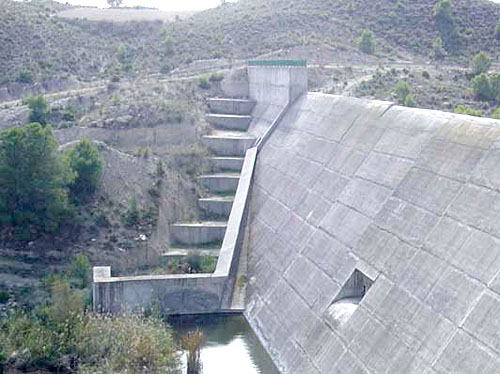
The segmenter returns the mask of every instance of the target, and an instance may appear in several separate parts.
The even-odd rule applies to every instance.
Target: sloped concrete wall
[[[364,374],[492,374],[500,372],[500,122],[433,111],[396,107],[388,103],[309,93],[296,102],[259,154],[251,203],[249,246],[249,278],[246,317],[283,373]],[[374,282],[351,317],[343,325],[329,319],[328,308],[355,269],[360,270]]]

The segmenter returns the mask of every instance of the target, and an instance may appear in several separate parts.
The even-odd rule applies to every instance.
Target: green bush
[[[491,60],[485,52],[478,52],[480,53],[476,54],[470,62],[470,67],[472,71],[473,74],[476,75],[483,73],[487,73],[488,70],[491,65]]]
[[[217,258],[212,256],[204,256],[202,260],[201,267],[201,272],[204,273],[212,273],[215,271],[217,263]]]
[[[210,89],[211,85],[210,86],[209,78],[206,76],[204,75],[199,77],[198,86],[203,89]]]
[[[398,100],[399,104],[404,104],[407,97],[411,92],[411,87],[408,83],[399,81],[395,86],[394,89],[394,93],[395,93]]]
[[[30,231],[41,232],[51,232],[57,229],[62,219],[71,213],[71,206],[68,200],[68,186],[74,181],[74,175],[65,158],[58,150],[58,144],[52,133],[51,126],[42,127],[38,122],[22,127],[7,129],[0,132],[0,223],[9,224],[22,229],[21,234],[29,239]]]
[[[496,73],[489,76],[484,73],[482,73],[472,78],[472,89],[475,95],[478,100],[487,101],[493,101],[500,102],[500,73]]]
[[[363,53],[369,54],[373,54],[375,53],[376,43],[375,36],[373,32],[369,30],[364,30],[361,36],[358,40],[358,44],[360,49]]]
[[[120,374],[147,373],[177,373],[179,368],[177,349],[171,332],[161,319],[153,316],[123,315],[118,317],[93,315],[87,312],[81,291],[72,289],[66,281],[55,281],[51,288],[51,303],[42,309],[39,315],[30,315],[24,312],[14,313],[0,323],[0,360],[4,361],[8,357],[15,357],[18,363],[28,370],[42,367],[59,372],[98,373]],[[68,356],[72,357],[73,364],[70,368],[65,360]]]
[[[479,117],[483,117],[483,114],[481,110],[477,110],[470,108],[466,107],[463,105],[457,105],[454,111],[455,113],[460,114],[464,114]]]
[[[82,254],[77,254],[74,259],[70,267],[70,277],[76,282],[78,287],[82,289],[90,286],[91,276],[91,265],[89,260],[87,256]]]
[[[435,5],[434,10],[434,17],[439,21],[451,21],[452,19],[452,4],[451,0],[441,0]]]
[[[442,38],[439,36],[437,36],[432,45],[432,58],[437,59],[441,59],[445,57],[446,57],[447,53],[445,49],[444,48]]]
[[[8,302],[9,298],[9,294],[8,292],[4,290],[0,290],[0,304],[4,304]]]
[[[224,78],[224,74],[222,73],[212,73],[209,78],[210,82],[219,82],[223,80]]]
[[[414,99],[412,94],[408,94],[405,98],[404,102],[404,106],[409,107],[416,107],[417,105],[416,101]]]
[[[29,106],[30,111],[29,118],[30,122],[39,123],[44,126],[48,123],[47,122],[48,116],[50,112],[50,107],[48,103],[42,95],[31,95],[23,100],[24,104]]]
[[[32,83],[33,81],[33,75],[32,71],[28,68],[27,68],[19,72],[18,76],[16,80],[19,82],[24,83]]]
[[[422,72],[422,77],[426,79],[430,79],[430,75],[429,72],[425,71]]]
[[[141,212],[138,206],[137,198],[135,196],[130,200],[130,204],[127,210],[124,214],[123,217],[124,223],[125,225],[130,227],[139,224],[141,220]]]
[[[492,118],[496,119],[500,119],[500,107],[496,108],[492,113]]]
[[[93,193],[96,189],[102,173],[102,161],[100,157],[99,152],[88,139],[82,139],[68,154],[69,164],[75,174],[76,177],[71,188],[75,195],[81,197],[86,197]]]

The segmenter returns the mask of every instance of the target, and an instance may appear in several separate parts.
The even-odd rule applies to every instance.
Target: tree
[[[121,5],[123,0],[107,0],[109,6],[113,8],[117,8]]]
[[[446,22],[453,21],[452,14],[452,4],[451,0],[441,0],[436,4],[434,8],[434,15],[437,21],[440,22]]]
[[[69,164],[75,174],[75,179],[71,188],[75,195],[82,197],[85,197],[94,192],[100,179],[102,172],[102,162],[98,151],[88,139],[82,139],[68,154]]]
[[[48,116],[50,112],[50,107],[48,103],[42,95],[31,95],[24,99],[24,103],[29,107],[30,111],[29,118],[30,122],[39,123],[44,126],[47,124]]]
[[[500,41],[500,19],[497,23],[495,30],[495,34],[497,42],[498,41]]]
[[[488,101],[492,99],[493,95],[491,86],[490,81],[488,77],[485,73],[481,73],[472,79],[473,87],[473,91],[475,95],[478,100]]]
[[[491,64],[491,60],[485,52],[480,52],[474,56],[470,63],[470,67],[472,71],[473,74],[476,75],[483,73],[487,73],[488,70]]]
[[[439,36],[437,36],[432,45],[432,58],[437,59],[435,60],[444,58],[447,54],[446,50],[444,48],[442,38]]]
[[[67,186],[73,181],[74,176],[63,156],[58,150],[58,144],[52,134],[51,126],[42,127],[38,122],[22,127],[7,129],[0,132],[0,223],[13,226],[17,238],[28,240],[31,232],[51,232],[57,229],[62,219],[72,211],[68,200]]]
[[[368,54],[374,54],[375,52],[376,42],[375,37],[373,32],[369,30],[364,30],[361,36],[358,41],[359,47],[362,52]]]
[[[411,92],[411,87],[408,83],[404,82],[398,82],[394,88],[395,93],[399,103],[404,105],[407,97]]]

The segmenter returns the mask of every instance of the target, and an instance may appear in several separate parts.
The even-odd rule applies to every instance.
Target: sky
[[[124,0],[121,6],[142,6],[156,8],[167,11],[188,11],[209,9],[220,5],[221,0],[139,0],[141,1],[133,0]],[[67,2],[74,5],[95,6],[103,8],[108,7],[107,0],[68,0]],[[67,0],[56,0],[63,3]]]

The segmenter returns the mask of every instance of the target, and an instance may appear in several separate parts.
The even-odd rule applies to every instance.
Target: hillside
[[[0,0],[0,43],[2,50],[0,57],[0,84],[41,82],[47,90],[70,84],[71,79],[86,81],[110,77],[119,73],[140,74],[163,71],[167,72],[172,68],[198,59],[219,58],[245,59],[272,52],[306,46],[315,46],[328,51],[327,55],[309,56],[313,59],[374,62],[358,51],[356,40],[364,29],[372,29],[377,39],[377,58],[388,61],[401,60],[428,60],[432,44],[439,32],[433,13],[435,0],[407,0],[403,1],[373,0],[346,1],[336,0],[255,0],[244,0],[195,14],[187,19],[178,18],[171,22],[148,21],[112,22],[81,19],[78,11],[50,1],[36,2],[15,2],[11,0]],[[479,50],[484,50],[498,58],[498,47],[495,43],[495,27],[500,15],[500,5],[484,0],[454,0],[452,14],[460,42],[449,54],[448,60],[453,63],[463,63]],[[63,10],[64,17],[57,16]],[[73,13],[75,18],[66,18]]]

